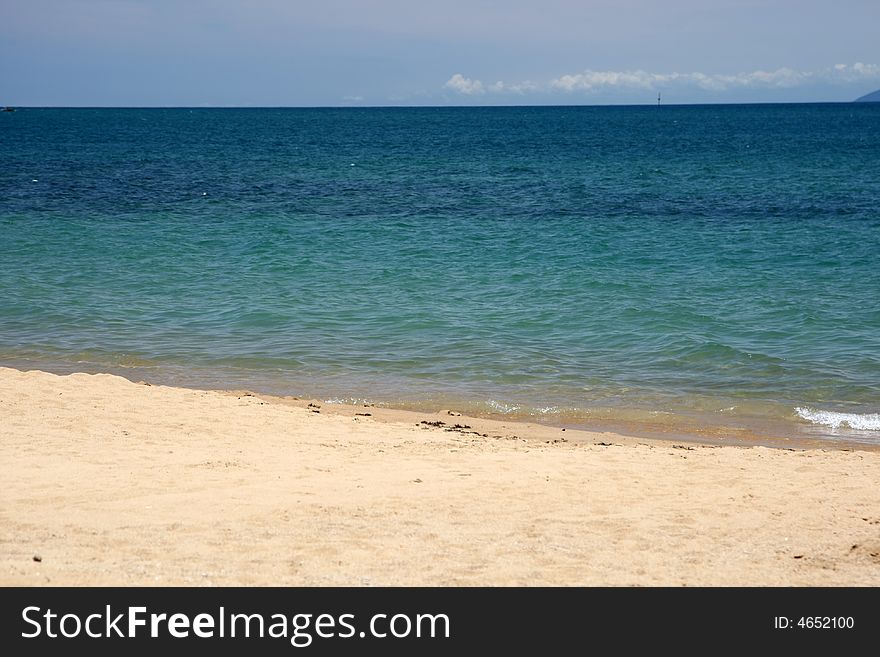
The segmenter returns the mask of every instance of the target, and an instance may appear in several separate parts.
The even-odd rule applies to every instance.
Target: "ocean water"
[[[846,440],[880,444],[880,103],[722,106],[360,109],[23,109],[0,117],[0,364],[64,371],[109,371],[151,381],[206,387],[249,388],[272,393],[533,419],[549,423],[670,434]]]

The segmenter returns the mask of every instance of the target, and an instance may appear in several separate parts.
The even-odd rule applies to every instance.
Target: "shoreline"
[[[133,366],[102,366],[96,363],[74,363],[65,361],[17,360],[8,358],[0,362],[0,367],[21,371],[40,371],[62,376],[73,374],[110,374],[132,382],[202,391],[257,395],[262,399],[284,403],[319,403],[329,412],[336,410],[345,414],[365,402],[375,409],[376,416],[393,421],[408,421],[422,414],[443,419],[448,408],[456,412],[473,424],[488,423],[489,430],[514,426],[527,433],[536,433],[541,436],[553,435],[553,429],[575,432],[610,434],[650,442],[679,442],[714,445],[761,446],[784,449],[815,449],[880,451],[880,432],[839,431],[816,426],[794,429],[797,425],[787,420],[750,417],[737,418],[731,417],[715,418],[707,410],[691,414],[683,412],[628,408],[602,409],[595,415],[584,409],[582,413],[557,415],[490,411],[479,408],[480,403],[463,398],[449,399],[357,399],[341,389],[306,390],[296,396],[279,392],[276,386],[252,380],[250,387],[234,374],[226,380],[222,370],[194,376],[184,373]],[[364,397],[361,389],[354,397]],[[632,412],[644,417],[633,419]]]
[[[269,403],[286,404],[307,410],[316,404],[321,412],[349,418],[360,416],[367,412],[374,421],[381,423],[423,424],[427,422],[435,423],[434,428],[487,438],[504,438],[513,436],[527,441],[576,442],[591,444],[607,439],[621,445],[652,445],[680,447],[679,443],[708,447],[762,447],[792,451],[818,450],[823,451],[857,451],[880,452],[880,444],[851,441],[846,439],[832,440],[820,438],[796,438],[767,436],[725,427],[698,428],[689,433],[667,430],[651,431],[636,427],[624,427],[612,421],[599,423],[607,426],[586,427],[579,424],[544,423],[515,418],[509,419],[471,415],[453,409],[421,410],[369,403],[357,404],[312,398],[274,395],[245,390],[220,390],[208,390],[235,396],[250,396]],[[460,430],[454,427],[463,425]]]
[[[792,450],[647,440],[619,435],[465,417],[277,398],[245,392],[195,390],[135,383],[114,375],[68,375],[0,368],[0,412],[5,436],[0,467],[7,485],[0,506],[0,585],[880,585],[879,515],[880,451],[830,449]]]

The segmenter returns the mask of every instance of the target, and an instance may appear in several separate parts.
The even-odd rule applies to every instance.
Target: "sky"
[[[0,104],[25,106],[305,106],[488,105],[655,103],[659,92],[665,103],[848,101],[880,88],[880,0],[266,0],[0,0]]]

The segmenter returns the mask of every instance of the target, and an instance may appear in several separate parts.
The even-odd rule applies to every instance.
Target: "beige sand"
[[[0,501],[0,583],[7,585],[600,585],[880,585],[880,453],[869,451],[804,451],[650,443],[616,436],[426,414],[351,407],[308,408],[306,403],[235,394],[149,386],[108,375],[57,375],[0,368],[0,423],[2,490]],[[427,428],[421,420],[446,422],[442,428]],[[456,422],[474,429],[444,431]]]

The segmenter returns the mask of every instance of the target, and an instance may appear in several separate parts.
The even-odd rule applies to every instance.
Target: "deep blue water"
[[[711,426],[880,442],[880,193],[880,104],[720,106],[359,109],[30,109],[0,116],[0,365],[113,371],[140,378],[190,385],[253,388],[278,393],[539,417],[547,421],[600,426],[607,422],[685,432]]]

